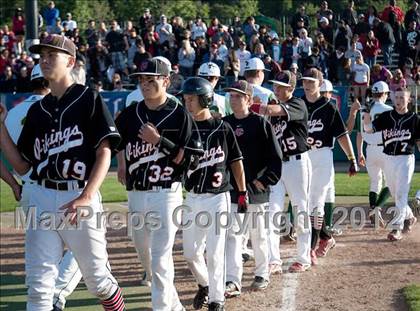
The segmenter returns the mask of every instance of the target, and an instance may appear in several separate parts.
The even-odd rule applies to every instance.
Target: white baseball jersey
[[[386,111],[389,111],[393,109],[392,107],[381,102],[377,101],[372,104],[370,112],[370,116],[372,121],[373,121],[381,114]],[[368,133],[364,132],[363,127],[364,126],[361,126],[362,132],[362,137],[365,142],[370,145],[377,145],[382,144],[382,135],[380,132],[372,133]]]
[[[141,90],[139,86],[137,86],[137,88],[135,90],[128,94],[127,98],[126,99],[125,107],[131,106],[130,105],[134,102],[139,102],[143,100],[144,98]]]
[[[242,51],[239,49],[235,51],[237,58],[238,58],[240,63],[240,67],[239,76],[243,76],[244,75],[245,65],[245,61],[250,59],[251,57],[251,53],[247,50]]]
[[[213,102],[211,106],[210,105],[210,110],[214,110],[212,109],[212,105],[215,109],[217,107],[218,112],[224,117],[226,115],[226,111],[225,100],[226,102],[225,96],[220,95],[215,93],[213,98]]]

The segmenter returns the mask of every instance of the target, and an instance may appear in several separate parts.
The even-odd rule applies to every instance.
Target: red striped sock
[[[121,290],[119,287],[111,297],[107,299],[102,301],[102,305],[103,305],[105,311],[123,311],[125,310],[125,306]]]

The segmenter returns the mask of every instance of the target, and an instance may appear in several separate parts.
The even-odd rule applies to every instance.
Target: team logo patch
[[[235,135],[238,137],[242,136],[244,133],[244,132],[243,128],[236,128],[235,131]]]

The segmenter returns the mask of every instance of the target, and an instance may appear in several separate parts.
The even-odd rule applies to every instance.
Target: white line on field
[[[292,259],[286,263],[286,269],[283,271],[285,272],[282,276],[283,280],[282,299],[280,311],[295,311],[296,307],[296,292],[298,285],[298,273],[288,273],[289,268],[294,261]]]

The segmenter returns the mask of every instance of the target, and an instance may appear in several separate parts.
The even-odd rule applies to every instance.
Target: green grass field
[[[413,284],[409,286],[408,286],[403,289],[403,293],[405,297],[407,304],[409,308],[409,311],[420,311],[420,284]]]
[[[367,173],[360,173],[356,176],[351,178],[345,173],[337,173],[335,178],[336,196],[367,196],[369,180]],[[127,195],[123,186],[118,183],[115,175],[108,175],[101,188],[102,197],[104,202],[122,202],[127,200]],[[9,187],[1,180],[0,188],[1,188],[0,208],[0,212],[13,211],[18,204],[15,200]],[[420,189],[420,174],[415,173],[411,185],[410,197],[414,196],[416,191]]]

